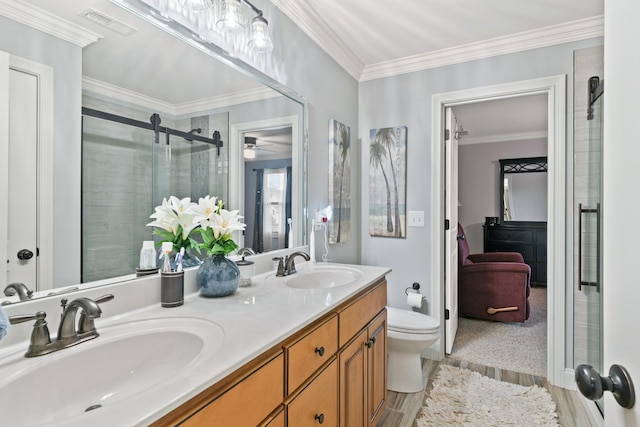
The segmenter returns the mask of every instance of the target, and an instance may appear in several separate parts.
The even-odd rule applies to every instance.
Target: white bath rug
[[[551,396],[546,389],[536,386],[527,387],[500,381],[483,376],[475,372],[442,364],[433,386],[416,422],[417,427],[465,426],[472,427],[511,426],[515,427],[530,426],[559,426],[557,419],[556,406]]]

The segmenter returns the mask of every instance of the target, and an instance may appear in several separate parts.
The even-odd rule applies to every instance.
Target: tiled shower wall
[[[595,281],[597,276],[596,237],[597,224],[595,214],[582,214],[582,230],[579,229],[579,203],[588,208],[595,208],[598,201],[601,188],[600,166],[601,162],[601,118],[600,103],[594,104],[594,120],[587,120],[588,96],[588,79],[593,76],[599,76],[602,82],[604,69],[603,60],[603,46],[574,51],[574,237],[574,351],[574,366],[587,363],[601,369],[601,344],[598,338],[602,333],[599,329],[601,312],[600,295],[594,286],[583,286],[579,291],[578,282],[581,276],[584,280]],[[582,232],[582,272],[578,271],[579,261],[579,236]]]
[[[161,203],[163,197],[174,195],[181,198],[190,197],[195,201],[208,194],[227,199],[228,147],[226,143],[217,156],[216,147],[197,141],[190,142],[173,135],[167,148],[165,134],[160,134],[159,144],[153,144],[153,132],[125,125],[94,118],[88,116],[83,123],[82,242],[82,281],[87,282],[135,273],[142,241],[152,239],[152,229],[146,226],[155,207]],[[203,130],[200,135],[210,137],[214,130],[219,130],[224,142],[228,141],[228,113],[221,113],[177,120],[162,116],[162,125],[185,131],[198,127]],[[116,114],[148,123],[150,113],[112,104],[96,99],[85,97],[82,105],[95,109]]]

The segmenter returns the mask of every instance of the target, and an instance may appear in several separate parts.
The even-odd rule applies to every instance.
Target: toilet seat
[[[399,332],[412,334],[433,333],[438,332],[439,326],[439,321],[425,314],[400,309],[393,307],[387,307],[387,320],[388,330]]]

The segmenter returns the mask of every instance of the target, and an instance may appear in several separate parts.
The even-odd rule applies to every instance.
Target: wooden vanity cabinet
[[[291,336],[229,376],[159,420],[152,426],[246,426],[279,427],[332,426],[351,427],[376,426],[386,404],[387,354],[386,323],[386,281],[381,279],[322,317]]]
[[[362,326],[357,335],[339,352],[340,384],[340,427],[376,426],[386,404],[387,354],[386,325],[386,286],[381,286],[351,307],[348,307],[341,315],[340,321],[351,322],[344,325],[344,329],[350,330],[358,326]],[[376,312],[377,316],[367,324],[362,325],[363,319],[371,319],[371,317],[360,318],[357,314],[362,311]]]

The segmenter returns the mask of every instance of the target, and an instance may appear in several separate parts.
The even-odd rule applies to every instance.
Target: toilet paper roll
[[[412,307],[421,308],[422,304],[422,294],[417,293],[413,292],[408,292],[407,299],[407,304]]]

